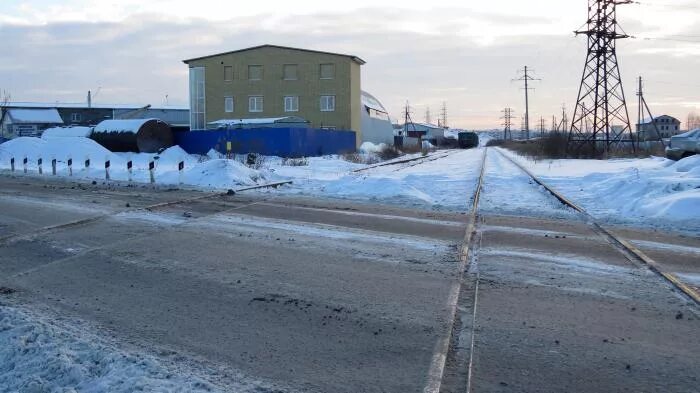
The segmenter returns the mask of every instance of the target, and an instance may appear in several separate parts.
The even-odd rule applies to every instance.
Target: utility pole
[[[506,140],[511,140],[512,138],[512,134],[511,127],[512,129],[513,112],[512,108],[508,107],[501,112],[505,114],[500,118],[504,120],[503,127],[504,125],[504,135],[503,139]]]
[[[525,138],[530,140],[530,133],[529,110],[529,90],[535,90],[529,87],[529,81],[539,81],[542,79],[534,78],[529,75],[529,71],[528,66],[524,66],[524,69],[522,70],[523,74],[520,78],[515,79],[514,81],[524,81],[525,99],[525,105],[524,126]]]
[[[576,35],[586,35],[588,39],[587,57],[584,68],[569,135],[568,149],[578,150],[587,145],[596,153],[602,143],[606,156],[611,149],[619,147],[623,142],[632,142],[632,146],[636,151],[617,58],[616,41],[630,37],[619,26],[617,16],[617,5],[632,4],[634,0],[589,0],[587,26],[585,30],[574,31]],[[592,128],[588,131],[586,126],[592,124]]]
[[[544,137],[545,129],[545,121],[544,117],[541,116],[540,119],[539,130],[539,134],[540,138]]]
[[[640,130],[641,132],[642,123],[645,118],[645,113],[649,116],[649,120],[655,129],[656,137],[655,139],[661,142],[665,146],[662,136],[655,121],[655,119],[651,112],[643,94],[643,80],[641,76],[638,79],[638,89],[637,93],[638,99],[638,109],[637,136],[637,140],[641,143],[641,137]],[[649,140],[648,138],[645,139]]]
[[[429,106],[426,108],[425,119],[426,124],[430,124],[431,122],[431,117],[430,108]]]

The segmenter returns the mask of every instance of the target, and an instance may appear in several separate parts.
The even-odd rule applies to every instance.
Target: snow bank
[[[201,162],[199,158],[188,154],[178,146],[170,147],[159,154],[145,153],[112,153],[91,139],[78,137],[72,138],[50,138],[44,139],[24,137],[14,139],[0,145],[0,169],[11,169],[10,159],[15,157],[15,170],[22,174],[24,168],[23,159],[28,158],[27,170],[35,175],[38,171],[38,158],[43,158],[43,173],[50,176],[52,159],[57,159],[57,176],[69,176],[68,159],[73,159],[72,176],[81,179],[105,179],[105,161],[110,160],[110,180],[130,181],[150,183],[149,163],[154,162],[155,167],[154,176],[157,184],[181,184],[208,189],[227,189],[239,186],[250,186],[265,182],[282,180],[277,176],[265,170],[253,170],[237,161],[222,159],[219,154],[213,159]],[[133,166],[131,175],[127,169],[127,164],[130,160]],[[182,175],[179,171],[179,162],[185,163]],[[85,162],[90,159],[90,166],[86,169]]]
[[[382,151],[387,148],[387,145],[383,143],[377,144],[375,144],[371,142],[363,142],[359,149],[361,153],[378,153]]]
[[[591,160],[552,160],[533,162],[521,157],[517,158],[549,184],[571,198],[597,218],[608,222],[676,229],[700,234],[700,156],[692,156],[676,162],[658,157],[641,159]]]
[[[198,378],[178,370],[170,370],[149,356],[128,354],[101,343],[99,338],[88,336],[82,328],[77,331],[70,331],[15,308],[1,306],[0,311],[0,384],[3,392],[112,392],[157,391],[180,392],[208,392],[221,390]]]

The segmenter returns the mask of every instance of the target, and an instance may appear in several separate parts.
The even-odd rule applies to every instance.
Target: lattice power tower
[[[620,27],[617,20],[617,6],[634,3],[630,0],[589,0],[589,16],[586,24],[588,29],[576,31],[577,36],[583,34],[588,35],[588,52],[576,105],[569,134],[569,151],[580,151],[585,146],[593,152],[608,152],[612,149],[617,149],[624,143],[631,143],[634,148],[634,140],[616,53],[616,40],[630,37]]]

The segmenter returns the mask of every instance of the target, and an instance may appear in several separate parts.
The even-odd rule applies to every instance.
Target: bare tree
[[[687,129],[689,130],[693,130],[699,128],[700,128],[700,115],[696,114],[695,112],[691,112],[688,116],[687,121]]]

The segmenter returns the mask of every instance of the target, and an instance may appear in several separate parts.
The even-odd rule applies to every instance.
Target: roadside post
[[[109,169],[110,167],[110,160],[106,160],[104,165],[105,167],[105,178],[108,182],[110,179]]]
[[[68,158],[67,163],[69,171],[69,176],[71,176],[73,175],[72,166],[73,161],[72,158]]]
[[[28,158],[25,156],[23,160],[23,170],[26,175],[27,172]]]
[[[227,141],[226,143],[227,159],[231,159],[232,145],[231,141]]]
[[[90,159],[88,158],[87,157],[85,161],[85,165],[84,165],[86,170],[88,170],[90,166]]]
[[[128,181],[131,182],[132,180],[132,173],[133,163],[130,159],[127,163]]]
[[[41,176],[43,173],[42,165],[43,161],[43,159],[42,158],[38,158],[37,163],[38,167],[38,171]]]
[[[154,173],[155,169],[155,162],[150,160],[149,165],[150,182],[151,184],[155,183],[155,177]]]
[[[11,165],[11,171],[14,172],[15,170],[15,158],[13,157],[12,156],[10,161]]]
[[[183,177],[184,165],[184,161],[180,161],[178,164],[179,180],[179,184],[182,185],[183,183]]]
[[[52,175],[55,176],[56,176],[57,172],[57,161],[54,157],[51,162],[52,168]]]

